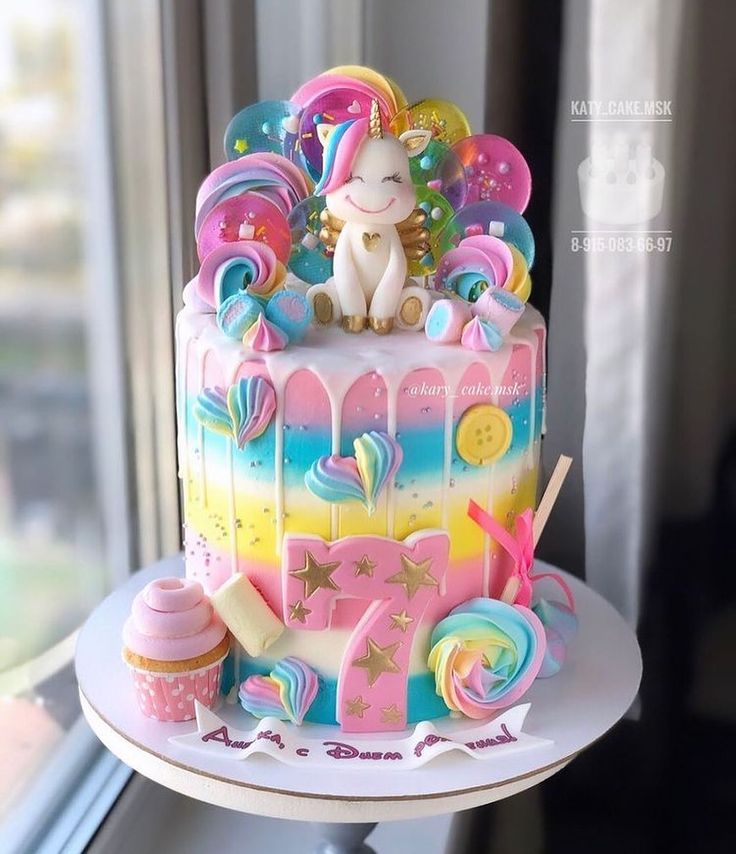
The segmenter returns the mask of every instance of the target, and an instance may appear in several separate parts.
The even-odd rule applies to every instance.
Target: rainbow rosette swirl
[[[278,662],[269,676],[253,675],[247,678],[241,685],[239,691],[239,700],[244,709],[257,718],[275,717],[281,720],[288,720],[297,725],[301,725],[317,694],[319,685],[316,673],[301,660],[294,657],[286,657]]]
[[[538,674],[543,662],[546,643],[544,628],[538,617],[530,609],[487,598],[476,598],[460,605],[436,626],[432,633],[428,666],[434,672],[437,694],[442,697],[449,709],[473,719],[481,719],[491,716],[497,710],[513,704],[527,691]]]
[[[217,309],[229,299],[243,293],[264,301],[281,289],[286,276],[286,268],[278,259],[274,251],[266,244],[250,240],[240,240],[219,245],[209,253],[202,263],[197,280],[197,291],[202,300],[207,304]]]

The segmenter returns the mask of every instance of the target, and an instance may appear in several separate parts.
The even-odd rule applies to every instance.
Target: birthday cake
[[[186,581],[158,582],[139,596],[126,630],[126,659],[145,686],[141,709],[163,720],[191,719],[194,701],[212,708],[223,694],[254,717],[338,725],[346,732],[394,731],[452,714],[483,721],[518,701],[536,678],[557,672],[574,627],[573,603],[563,581],[560,597],[539,598],[532,569],[540,448],[544,427],[545,323],[528,303],[535,243],[523,215],[532,188],[528,165],[511,142],[489,134],[473,135],[459,107],[442,100],[426,100],[410,105],[395,82],[368,68],[335,68],[305,83],[288,102],[269,101],[249,106],[235,116],[224,133],[227,162],[208,175],[198,193],[195,221],[200,270],[186,288],[176,328],[179,462],[183,493]],[[187,704],[165,695],[173,679],[162,676],[160,696],[154,694],[155,675],[178,672],[188,678]]]

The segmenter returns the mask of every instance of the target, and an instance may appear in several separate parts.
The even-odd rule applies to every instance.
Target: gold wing
[[[429,252],[431,247],[429,242],[430,232],[425,226],[427,215],[421,208],[415,208],[406,219],[398,224],[397,229],[408,261],[418,260]]]
[[[430,231],[424,227],[426,220],[426,214],[421,208],[415,208],[407,218],[396,226],[406,256],[409,261],[421,259],[430,249],[429,239]],[[326,208],[319,214],[322,227],[319,233],[319,237],[328,252],[334,251],[337,240],[344,225],[344,221],[338,218]]]

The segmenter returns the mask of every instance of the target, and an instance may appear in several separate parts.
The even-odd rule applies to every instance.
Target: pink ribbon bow
[[[556,572],[532,574],[534,562],[534,552],[533,511],[530,507],[516,516],[513,534],[470,498],[467,511],[470,518],[477,524],[510,555],[514,563],[513,571],[504,588],[500,600],[510,604],[515,604],[530,608],[532,602],[533,584],[545,578],[552,580],[561,588],[571,609],[575,610],[574,597],[568,583]]]

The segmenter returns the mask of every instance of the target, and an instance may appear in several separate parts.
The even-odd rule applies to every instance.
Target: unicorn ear
[[[414,157],[422,153],[426,148],[432,138],[432,132],[428,130],[417,129],[414,129],[403,132],[399,137],[400,142],[403,144],[409,157]]]
[[[330,137],[338,125],[323,123],[319,123],[316,128],[319,141],[323,148],[325,147]]]

